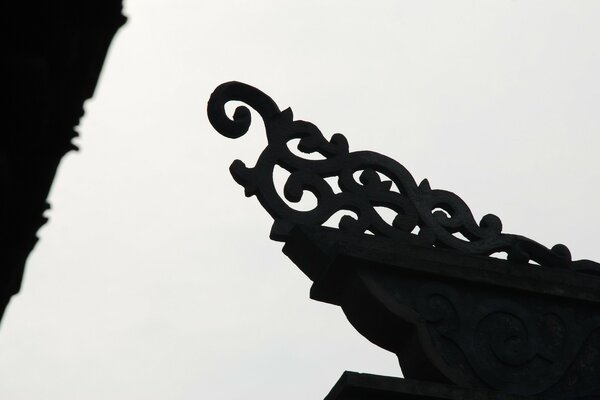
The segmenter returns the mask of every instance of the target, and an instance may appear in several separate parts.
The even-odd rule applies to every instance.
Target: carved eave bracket
[[[340,306],[354,328],[373,343],[397,355],[404,377],[413,380],[455,385],[459,387],[546,399],[592,399],[600,393],[600,279],[558,269],[547,269],[479,256],[467,255],[447,249],[428,248],[369,235],[359,236],[333,229],[296,227],[282,250],[313,282],[310,293],[312,299]]]
[[[294,120],[291,108],[281,111],[275,102],[260,90],[240,82],[229,82],[221,85],[213,92],[208,104],[208,117],[214,128],[228,138],[238,138],[246,133],[251,123],[251,114],[246,106],[238,106],[230,119],[225,112],[225,104],[230,101],[240,101],[250,106],[260,114],[266,129],[268,144],[252,168],[241,161],[236,159],[229,168],[235,180],[244,187],[246,196],[255,196],[274,219],[271,238],[280,241],[286,241],[295,226],[321,226],[339,211],[352,213],[356,216],[344,215],[339,222],[339,231],[361,235],[368,233],[402,243],[411,243],[419,246],[450,249],[463,254],[489,256],[495,253],[506,252],[508,260],[521,264],[536,263],[543,267],[570,269],[600,275],[600,264],[587,260],[572,261],[569,249],[560,243],[550,249],[533,240],[519,235],[503,233],[501,220],[493,214],[486,214],[478,224],[467,205],[459,196],[446,190],[432,189],[427,179],[418,184],[407,169],[395,160],[375,152],[367,151],[350,152],[346,138],[337,132],[328,141],[316,126],[306,121]],[[317,199],[317,206],[309,211],[300,211],[289,205],[300,201],[305,191],[311,192]],[[280,167],[290,172],[284,187],[284,199],[278,194],[273,178],[275,167]],[[323,159],[308,159],[298,156],[288,147],[293,139],[299,139],[297,149],[305,154],[316,153]],[[377,211],[378,207],[388,208],[396,214],[392,224],[387,223]],[[325,178],[336,178],[340,191],[335,191]]]
[[[350,152],[345,138],[337,133],[328,141],[312,123],[294,120],[291,109],[280,111],[274,101],[257,89],[238,82],[230,82],[217,87],[208,104],[209,121],[222,134],[233,139],[245,134],[251,124],[249,109],[240,105],[230,119],[225,112],[225,104],[232,100],[242,101],[260,113],[266,128],[268,143],[253,168],[236,159],[229,168],[235,180],[245,188],[246,196],[255,196],[274,219],[271,238],[285,242],[283,251],[312,281],[311,298],[340,306],[352,325],[371,342],[396,354],[406,380],[364,378],[338,384],[328,398],[347,398],[353,393],[385,394],[380,398],[427,398],[454,399],[464,395],[476,398],[508,398],[506,394],[553,400],[600,398],[600,264],[587,260],[573,261],[565,245],[556,245],[550,249],[526,237],[502,232],[501,219],[489,213],[477,224],[465,202],[452,192],[431,188],[426,180],[418,184],[401,164],[383,155],[368,151]],[[318,199],[313,210],[301,211],[293,208],[307,190]],[[280,197],[273,178],[276,166],[290,172]],[[290,150],[290,141],[298,139],[300,152],[321,154],[321,159],[307,159]],[[328,227],[323,224],[341,210],[355,214],[342,216],[337,227]],[[389,225],[376,210],[382,206],[397,213]],[[507,252],[508,260],[491,257],[495,252]],[[339,191],[330,186],[331,178],[337,179]]]

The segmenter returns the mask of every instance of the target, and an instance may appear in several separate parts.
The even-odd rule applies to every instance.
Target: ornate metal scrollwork
[[[237,107],[232,119],[226,115],[225,104],[230,101],[241,101],[256,110],[262,118],[265,126],[268,143],[254,167],[247,167],[241,160],[235,160],[229,168],[234,179],[245,188],[246,197],[255,196],[275,220],[271,234],[272,239],[284,242],[295,225],[323,225],[331,216],[340,211],[348,211],[356,214],[356,219],[346,214],[339,222],[339,229],[359,234],[371,233],[398,241],[408,241],[424,246],[433,246],[453,249],[466,254],[489,256],[498,252],[507,252],[509,260],[522,263],[534,262],[545,267],[571,268],[585,272],[600,273],[600,265],[587,260],[573,261],[567,247],[559,243],[550,249],[530,239],[518,235],[503,233],[500,218],[488,213],[477,223],[465,202],[453,192],[431,188],[427,180],[417,184],[407,169],[393,159],[371,151],[350,152],[346,138],[337,132],[328,141],[316,126],[308,122],[294,120],[291,108],[281,111],[273,100],[260,90],[240,82],[230,82],[220,85],[211,95],[208,105],[208,118],[218,132],[229,138],[238,138],[246,133],[251,123],[251,114],[245,106]],[[305,190],[317,197],[317,207],[308,211],[295,210],[287,202],[299,202]],[[284,188],[284,199],[279,196],[273,178],[275,166],[282,167],[290,173]],[[305,154],[318,153],[323,159],[314,160],[300,157],[290,150],[289,143],[299,138],[298,149]],[[397,213],[392,223],[388,224],[377,211],[377,207],[385,207]],[[340,191],[335,191],[325,178],[336,177]],[[459,232],[464,238],[456,237]]]

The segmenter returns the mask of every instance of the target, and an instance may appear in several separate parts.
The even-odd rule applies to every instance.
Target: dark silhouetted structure
[[[0,141],[0,182],[1,186],[0,216],[0,319],[11,296],[19,291],[26,259],[37,241],[36,232],[46,220],[43,214],[49,207],[46,201],[56,170],[63,155],[75,148],[71,141],[77,134],[74,129],[83,113],[83,102],[92,96],[110,43],[116,31],[126,21],[121,12],[121,0],[55,0],[51,1],[6,1],[1,7],[2,25],[7,28],[7,44],[3,49],[4,56],[3,87],[8,106]]]
[[[294,121],[291,109],[280,111],[272,99],[257,89],[235,81],[218,86],[208,102],[208,116],[215,129],[228,138],[241,137],[250,126],[250,110],[240,105],[230,120],[223,107],[230,100],[242,101],[258,111],[265,124],[268,144],[253,168],[236,159],[229,168],[235,180],[244,187],[246,196],[255,196],[274,219],[271,238],[285,243],[283,251],[313,282],[311,298],[341,306],[351,324],[368,340],[397,354],[405,379],[345,372],[326,398],[331,400],[368,399],[506,399],[519,397],[549,399],[600,399],[600,264],[586,260],[573,261],[566,246],[558,244],[550,249],[526,237],[502,232],[501,219],[489,213],[477,224],[466,204],[455,193],[431,188],[426,179],[418,185],[403,165],[383,155],[369,151],[349,152],[346,138],[339,133],[326,140],[316,126],[304,121]],[[311,211],[298,211],[288,204],[300,201],[304,191],[313,192],[319,203]],[[273,179],[275,165],[284,168],[290,174],[284,186],[285,200],[278,195]],[[290,150],[289,144],[299,138],[298,151],[321,154],[322,159],[304,159]],[[339,211],[355,214],[342,216],[336,229],[322,226]],[[379,212],[379,207],[394,211],[395,217],[389,224]],[[506,252],[507,260],[491,257],[498,252]],[[336,178],[338,187],[331,186],[326,178]]]

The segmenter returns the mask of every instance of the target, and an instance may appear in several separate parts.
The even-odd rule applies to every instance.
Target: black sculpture
[[[313,299],[340,305],[355,328],[374,343],[397,354],[405,377],[438,384],[389,383],[390,378],[345,374],[327,398],[371,398],[495,398],[499,393],[553,399],[600,398],[600,264],[587,260],[572,261],[568,247],[559,244],[549,249],[527,237],[503,233],[500,218],[488,213],[478,225],[468,207],[458,196],[450,192],[431,188],[426,179],[418,185],[410,174],[400,163],[380,154],[366,151],[349,152],[345,136],[336,133],[328,142],[314,124],[294,120],[291,109],[280,111],[272,99],[257,89],[239,82],[230,82],[219,86],[208,101],[208,114],[211,124],[224,136],[235,138],[242,136],[250,126],[250,111],[244,106],[237,107],[231,120],[225,113],[224,105],[231,100],[242,101],[258,111],[266,127],[268,144],[252,169],[237,160],[229,167],[234,179],[245,188],[246,197],[255,195],[274,220],[270,238],[286,242],[283,250],[314,283],[310,293]],[[285,199],[298,203],[306,189],[316,196],[318,205],[310,211],[295,210],[278,195],[273,180],[273,171],[277,165],[291,173],[284,187]],[[324,159],[310,160],[295,155],[288,146],[292,139],[299,139],[298,149],[305,153],[319,153]],[[343,210],[354,213],[356,218],[346,215],[340,220],[338,229],[322,226],[332,215]],[[397,214],[392,224],[387,224],[377,211],[377,207],[389,208]],[[335,191],[325,179],[337,176],[340,191]],[[508,261],[489,257],[498,252],[507,252]]]

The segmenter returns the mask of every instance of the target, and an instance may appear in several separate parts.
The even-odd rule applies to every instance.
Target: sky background
[[[209,124],[205,111],[210,92],[223,81],[237,80],[254,85],[273,97],[281,109],[292,106],[296,118],[314,122],[328,138],[337,131],[347,136],[351,150],[375,150],[399,160],[418,180],[429,178],[432,187],[453,190],[467,202],[478,219],[489,211],[501,217],[506,232],[524,234],[548,246],[561,242],[569,246],[575,258],[599,259],[600,183],[600,77],[600,2],[594,1],[269,1],[125,0],[125,13],[130,19],[115,37],[94,98],[87,102],[77,141],[82,150],[65,156],[51,193],[50,221],[39,233],[41,240],[29,259],[21,293],[11,301],[0,329],[0,399],[74,399],[322,399],[344,370],[401,376],[395,356],[371,344],[354,330],[338,307],[309,300],[310,281],[281,252],[281,244],[267,239],[272,221],[254,198],[247,200],[227,170],[235,157],[252,165],[267,142],[259,122],[241,139],[231,140],[218,135]]]

